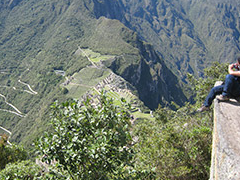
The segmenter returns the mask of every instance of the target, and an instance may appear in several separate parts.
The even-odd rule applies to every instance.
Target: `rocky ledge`
[[[214,104],[214,126],[213,133],[212,156],[212,160],[210,176],[210,180],[236,180],[240,179],[240,104],[236,99],[231,99],[227,102],[220,102],[215,99]]]

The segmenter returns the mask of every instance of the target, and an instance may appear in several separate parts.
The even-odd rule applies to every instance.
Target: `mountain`
[[[108,95],[117,99],[124,97],[138,109],[152,109],[157,108],[159,104],[167,105],[172,101],[180,105],[187,101],[176,76],[167,66],[152,45],[141,39],[139,35],[118,20],[109,18],[110,16],[119,18],[128,23],[124,13],[125,5],[118,1],[112,1],[107,2],[92,0],[31,0],[27,1],[15,0],[0,0],[0,107],[0,125],[6,128],[12,132],[11,141],[19,142],[29,146],[36,137],[48,129],[47,125],[50,120],[50,105],[57,100],[61,102],[71,98],[82,99],[88,94],[93,96],[104,88],[109,91]],[[100,15],[105,12],[101,5],[112,11],[105,16]],[[122,12],[118,13],[121,6]]]
[[[203,69],[214,61],[225,62],[229,63],[234,62],[239,51],[239,14],[240,10],[239,1],[233,0],[224,1],[222,0],[207,0],[203,1],[199,0],[194,1],[190,0],[159,0],[155,1],[151,0],[121,0],[112,2],[111,0],[104,0],[100,1],[96,1],[95,13],[97,17],[104,16],[113,19],[118,19],[128,27],[138,33],[139,36],[144,40],[152,44],[159,55],[159,56],[163,58],[169,68],[179,77],[179,81],[186,83],[186,73],[191,73],[197,76],[202,76]],[[111,8],[109,8],[108,4],[111,4]],[[114,9],[120,9],[117,11]]]
[[[203,75],[203,69],[215,61],[224,62],[234,62],[239,52],[239,37],[240,3],[236,0],[207,0],[203,1],[197,0],[103,0],[41,0],[37,1],[31,0],[26,1],[18,0],[0,0],[0,120],[0,125],[12,131],[12,141],[30,144],[35,137],[48,129],[46,125],[49,121],[50,105],[57,100],[61,102],[72,98],[81,99],[88,94],[92,96],[104,89],[109,90],[109,96],[116,98],[124,97],[138,109],[153,110],[159,105],[166,106],[172,101],[181,106],[186,101],[189,94],[186,90],[187,84],[187,73],[191,73],[198,77]]]

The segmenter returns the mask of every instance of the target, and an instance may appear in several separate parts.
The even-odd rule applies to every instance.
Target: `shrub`
[[[154,170],[156,179],[197,179],[201,180],[209,178],[209,171],[211,155],[211,144],[212,136],[211,123],[207,117],[199,117],[196,115],[191,115],[191,110],[193,113],[194,109],[190,104],[175,111],[165,108],[159,108],[155,113],[156,120],[144,120],[137,122],[134,128],[134,135],[138,137],[138,142],[135,146],[137,152],[136,159],[136,169]]]
[[[9,163],[6,167],[5,169],[0,172],[0,179],[9,180],[13,180],[11,179],[18,180],[25,180],[23,179],[31,180],[35,178],[36,177],[40,177],[40,167],[33,162],[32,162],[28,160],[24,161],[12,163]]]
[[[0,139],[0,170],[5,168],[6,164],[11,163],[22,160],[26,160],[27,158],[27,153],[24,149],[24,148],[14,144],[10,145],[7,142],[8,137],[5,135],[3,135]]]
[[[108,99],[103,93],[99,98],[99,102],[91,103],[89,99],[82,104],[77,101],[67,102],[60,105],[56,103],[52,106],[53,110],[52,120],[53,132],[45,134],[45,136],[39,139],[37,145],[41,154],[44,155],[43,160],[49,163],[55,160],[59,171],[65,170],[72,179],[121,179],[126,169],[131,163],[133,153],[130,146],[132,139],[129,131],[130,125],[130,116],[126,107],[125,101],[122,101],[122,107],[119,107],[113,104],[113,99]]]

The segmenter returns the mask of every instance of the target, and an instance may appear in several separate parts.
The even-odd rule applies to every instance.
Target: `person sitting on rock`
[[[229,65],[228,70],[229,74],[227,75],[223,84],[218,86],[213,87],[206,98],[202,106],[196,111],[200,112],[207,111],[209,110],[212,103],[216,96],[219,95],[221,95],[216,98],[220,101],[227,101],[231,98],[233,98],[240,97],[240,57],[239,58],[238,56],[237,63]]]

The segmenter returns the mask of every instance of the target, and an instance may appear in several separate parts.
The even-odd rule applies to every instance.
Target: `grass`
[[[73,77],[74,78],[72,82],[74,83],[81,84],[89,86],[94,86],[100,81],[104,79],[109,75],[110,71],[108,70],[95,68],[91,67],[88,67],[83,69],[77,73],[74,74]]]
[[[121,103],[121,98],[124,98],[128,103],[132,103],[131,102],[132,101],[136,100],[137,97],[132,94],[128,93],[119,93],[111,91],[108,91],[107,94],[108,97],[113,98],[114,102],[114,104],[119,105],[120,107]],[[138,108],[136,104],[134,108],[134,106],[132,106],[131,114],[132,113],[135,119],[153,119],[153,118],[150,113],[140,112],[139,110],[139,106]],[[134,104],[130,104],[132,105]]]
[[[135,119],[153,119],[155,118],[151,116],[151,114],[141,112],[137,111],[132,113]]]
[[[95,52],[90,49],[81,49],[83,50],[85,54],[82,53],[83,56],[87,55],[90,59],[92,62],[97,63],[101,61],[105,61],[113,58],[116,56],[110,55],[103,55],[97,52]]]
[[[78,72],[74,74],[73,74],[72,78],[73,78],[69,84],[65,86],[68,90],[69,91],[67,95],[69,97],[76,98],[78,99],[83,95],[89,90],[96,86],[96,85],[107,77],[110,73],[110,71],[108,70],[95,68],[93,67],[87,67],[85,68],[84,68]]]
[[[80,99],[82,95],[83,95],[91,88],[87,87],[86,87],[78,85],[68,85],[68,88],[67,88],[69,92],[68,91],[67,97],[75,99]]]

